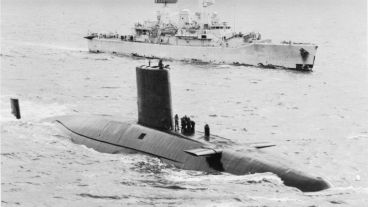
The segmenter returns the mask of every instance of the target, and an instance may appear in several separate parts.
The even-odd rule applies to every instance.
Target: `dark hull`
[[[139,125],[105,119],[98,117],[66,116],[55,120],[62,125],[75,143],[84,145],[105,153],[138,152],[157,157],[163,161],[174,165],[179,168],[193,170],[211,172],[217,171],[230,173],[238,175],[243,175],[251,173],[258,173],[271,172],[279,176],[283,181],[285,185],[295,187],[303,191],[317,191],[326,189],[330,186],[321,178],[308,175],[300,171],[291,168],[282,164],[279,160],[264,154],[259,150],[255,149],[250,149],[244,153],[240,153],[229,150],[222,150],[222,152],[206,156],[195,156],[184,151],[189,150],[203,148],[215,149],[217,147],[209,143],[188,138],[178,134],[156,130]]]

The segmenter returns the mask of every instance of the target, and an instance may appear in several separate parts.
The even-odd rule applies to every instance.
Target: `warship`
[[[157,11],[157,19],[152,21],[145,21],[141,23],[136,23],[132,33],[123,35],[116,33],[90,33],[85,37],[88,41],[88,51],[97,53],[103,52],[137,56],[149,58],[169,59],[176,60],[221,64],[229,64],[253,66],[272,68],[284,68],[311,71],[314,65],[316,53],[318,46],[310,43],[297,43],[290,41],[285,41],[278,43],[273,43],[268,39],[262,39],[260,33],[255,32],[245,33],[233,31],[230,25],[226,22],[221,21],[218,14],[209,9],[214,4],[214,0],[199,0],[199,11],[195,12],[185,9],[174,15],[166,8],[168,4],[177,3],[177,0],[155,0],[156,4],[164,4],[163,10]]]
[[[194,122],[190,121],[190,125],[182,124],[180,131],[175,115],[175,127],[173,127],[173,119],[169,70],[161,63],[160,67],[154,66],[140,66],[136,68],[138,115],[138,122],[134,123],[109,116],[85,115],[68,115],[52,118],[72,141],[105,153],[140,153],[156,157],[166,163],[182,169],[201,171],[212,173],[226,172],[237,175],[271,172],[278,176],[285,185],[297,188],[305,192],[319,191],[329,188],[330,184],[320,177],[317,177],[293,168],[285,164],[282,159],[266,153],[263,149],[274,145],[250,146],[240,150],[232,150],[229,139],[211,134],[207,124],[204,128],[204,133],[195,130]]]

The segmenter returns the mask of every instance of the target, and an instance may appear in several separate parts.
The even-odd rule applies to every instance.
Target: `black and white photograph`
[[[1,206],[93,206],[128,206],[283,207],[366,206],[368,202],[368,113],[367,0],[1,0],[0,67]]]

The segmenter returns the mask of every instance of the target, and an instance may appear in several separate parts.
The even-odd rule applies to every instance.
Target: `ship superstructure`
[[[259,66],[272,67],[279,67],[295,69],[311,70],[314,64],[317,47],[316,45],[307,43],[294,43],[290,41],[279,43],[274,43],[270,40],[262,40],[261,34],[254,32],[245,34],[241,32],[234,32],[229,24],[221,20],[216,12],[211,12],[209,8],[215,2],[212,0],[200,0],[200,12],[192,12],[186,9],[180,11],[176,18],[173,18],[166,8],[166,4],[171,3],[176,3],[178,0],[156,0],[155,3],[164,3],[165,7],[160,11],[157,11],[156,20],[139,23],[135,23],[133,34],[127,35],[122,35],[114,33],[105,34],[101,33],[92,33],[87,36],[89,49],[92,52],[107,52],[140,56],[144,57],[194,61],[217,63],[235,64]]]

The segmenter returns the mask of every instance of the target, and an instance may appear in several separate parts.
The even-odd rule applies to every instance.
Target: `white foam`
[[[54,44],[40,43],[35,42],[17,41],[6,41],[9,43],[17,45],[26,46],[39,47],[53,49],[63,50],[72,51],[88,51],[87,48],[84,47],[80,48],[74,47],[70,47],[63,45]]]
[[[283,184],[282,180],[279,177],[272,173],[261,173],[245,175],[234,175],[226,173],[222,173],[221,175],[209,175],[205,173],[196,171],[192,171],[180,170],[181,171],[176,171],[170,172],[170,173],[167,178],[168,179],[175,182],[201,182],[206,181],[204,182],[219,183],[243,183],[251,181],[257,182],[261,182],[264,180],[266,180],[279,185]]]
[[[359,134],[357,135],[353,135],[346,138],[348,139],[367,139],[368,137],[368,135],[366,134]]]

